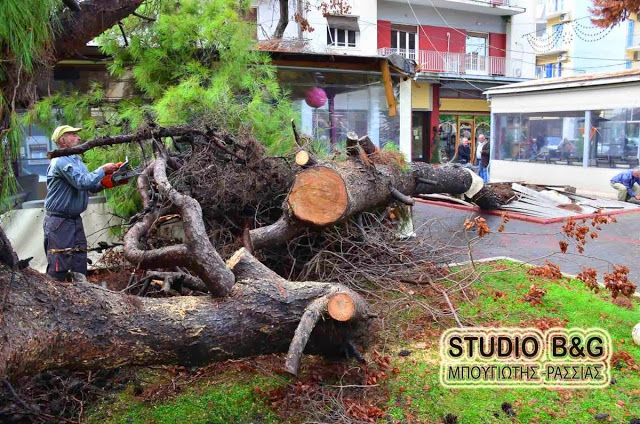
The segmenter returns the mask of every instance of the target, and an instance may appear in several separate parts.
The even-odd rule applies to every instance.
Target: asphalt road
[[[563,272],[574,275],[580,272],[583,266],[598,269],[598,277],[601,282],[603,272],[611,272],[614,265],[625,265],[630,268],[629,279],[639,285],[640,294],[640,212],[616,215],[617,223],[603,225],[596,239],[589,238],[582,254],[570,243],[566,254],[560,252],[559,241],[568,240],[562,233],[563,222],[551,224],[541,224],[512,219],[506,224],[504,233],[497,232],[501,218],[497,216],[480,214],[487,222],[493,233],[471,242],[470,249],[475,259],[505,256],[535,264],[544,264],[546,259],[559,265]],[[476,216],[477,214],[444,206],[433,205],[416,202],[413,210],[415,231],[420,236],[448,240],[448,245],[452,246],[450,259],[454,261],[468,261],[468,244],[465,239],[475,235],[475,229],[464,235],[462,229],[465,219]]]

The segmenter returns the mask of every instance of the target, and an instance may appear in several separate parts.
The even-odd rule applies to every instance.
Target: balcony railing
[[[382,56],[388,56],[392,54],[397,54],[406,58],[416,61],[417,59],[417,55],[418,51],[413,49],[386,48],[382,48],[378,50],[378,54]]]
[[[519,78],[521,73],[520,61],[507,61],[505,57],[483,56],[476,54],[454,53],[447,53],[432,51],[420,51],[404,49],[383,48],[378,51],[380,55],[385,56],[395,53],[416,61],[418,65],[418,72],[428,72],[451,73],[459,75],[482,75],[503,76]]]

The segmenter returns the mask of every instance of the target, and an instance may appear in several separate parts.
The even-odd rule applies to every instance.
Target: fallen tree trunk
[[[370,319],[368,306],[358,294],[343,286],[316,282],[289,282],[278,276],[241,249],[228,264],[238,281],[224,301],[204,296],[188,296],[163,299],[153,299],[124,295],[91,284],[54,282],[29,269],[16,277],[3,313],[0,329],[0,375],[12,379],[42,371],[62,368],[72,370],[101,369],[132,365],[174,364],[194,366],[227,359],[288,351],[300,320],[311,303],[340,293],[353,301],[357,307],[353,316],[347,321],[333,319],[327,310],[320,310],[321,319],[315,325],[298,331],[308,331],[308,343],[296,344],[295,352],[304,352],[331,356],[342,355],[349,343],[366,346]],[[4,266],[0,271],[0,288],[7,290],[11,274]]]
[[[341,162],[321,162],[298,173],[285,203],[282,217],[274,224],[253,230],[251,234],[254,248],[258,249],[285,242],[306,227],[324,227],[341,222],[359,213],[388,205],[395,200],[410,204],[410,196],[420,194],[436,193],[463,194],[469,191],[473,181],[470,170],[456,166],[443,166],[437,167],[424,163],[411,163],[408,170],[403,170],[396,166],[366,163],[358,160],[348,160]],[[489,188],[483,187],[472,199],[485,209],[496,209],[502,202],[498,196],[493,194]]]

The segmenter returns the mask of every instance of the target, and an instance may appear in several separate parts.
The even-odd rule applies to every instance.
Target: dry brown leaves
[[[498,232],[502,233],[505,229],[505,224],[509,222],[510,220],[509,216],[507,212],[503,212],[502,214],[501,212],[501,220]]]
[[[627,352],[623,350],[618,351],[613,353],[611,361],[612,366],[621,368],[626,366],[635,370],[638,369],[637,365],[635,364],[635,360],[633,356]]]
[[[534,283],[530,288],[528,293],[524,296],[522,300],[529,303],[533,306],[538,304],[542,304],[542,298],[547,294],[546,290],[538,286]]]
[[[384,411],[370,402],[364,402],[366,401],[350,398],[345,398],[344,401],[346,412],[353,418],[360,421],[373,423],[377,422],[377,420],[385,415]]]
[[[631,13],[640,13],[640,1],[636,0],[593,0],[593,8],[589,8],[594,17],[591,20],[595,25],[604,28],[611,27],[616,25],[629,18]]]
[[[494,301],[498,301],[500,298],[507,297],[507,293],[495,290],[491,292],[492,298]]]
[[[540,329],[541,331],[545,331],[551,328],[558,327],[564,327],[568,324],[568,320],[564,319],[549,317],[539,318],[531,320],[523,321],[520,323],[522,327],[534,327]]]
[[[600,288],[597,282],[597,271],[592,268],[588,268],[583,265],[582,272],[578,274],[576,278],[584,283],[587,288],[594,291],[595,293],[599,292]]]
[[[587,219],[582,219],[581,223],[577,222],[574,218],[569,218],[565,225],[563,225],[562,230],[563,234],[576,242],[576,247],[579,253],[584,253],[584,246],[587,242],[589,238],[592,239],[598,238],[598,231],[602,229],[602,225],[618,222],[613,216],[603,216],[599,210],[591,220],[590,224],[587,224]],[[568,247],[568,243],[564,241],[560,241],[559,244],[561,252],[566,253]]]
[[[476,227],[478,236],[481,238],[491,233],[491,231],[485,219],[481,217],[477,217],[472,220],[466,219],[463,225],[464,231],[468,231]]]
[[[628,298],[623,296],[622,297],[618,297],[614,299],[613,299],[612,303],[619,307],[630,310],[635,310],[634,305],[632,301]]]
[[[535,277],[539,278],[543,278],[551,280],[556,281],[564,277],[561,272],[559,266],[553,263],[546,259],[546,264],[542,266],[532,267],[527,270],[527,274],[533,277],[529,278],[532,282]]]
[[[611,296],[615,299],[619,294],[623,294],[624,296],[629,297],[634,293],[637,287],[636,285],[628,279],[629,268],[622,265],[615,265],[613,273],[604,273],[605,287],[611,292]]]
[[[265,400],[267,404],[283,418],[301,415],[307,417],[313,416],[321,422],[360,422],[375,423],[386,414],[389,397],[383,389],[380,393],[380,385],[392,374],[399,373],[399,369],[390,367],[391,359],[389,355],[385,355],[373,349],[371,361],[359,367],[348,367],[341,363],[328,363],[322,358],[307,359],[306,369],[302,369],[299,378],[295,383],[268,390],[264,390],[257,386],[252,389],[254,393]],[[325,415],[328,411],[333,411],[331,420]]]

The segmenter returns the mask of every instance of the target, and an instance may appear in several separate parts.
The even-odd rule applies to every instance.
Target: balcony
[[[530,39],[533,50],[537,56],[543,56],[560,55],[568,53],[570,46],[568,42],[565,42],[565,37],[564,33],[560,32],[561,33],[549,34]]]
[[[421,6],[434,7],[440,9],[445,9],[458,10],[472,13],[493,15],[502,16],[511,16],[525,12],[526,8],[518,6],[518,4],[523,4],[524,0],[411,0],[412,6]],[[396,3],[402,3],[406,6],[407,0],[387,0]]]
[[[547,21],[548,20],[558,17],[568,12],[565,7],[564,0],[551,0],[546,3],[545,11]]]
[[[640,34],[633,34],[633,36],[632,37],[628,37],[627,42],[627,50],[630,51],[640,51]]]
[[[460,75],[472,75],[499,76],[515,78],[520,78],[521,74],[521,63],[518,61],[508,61],[505,57],[485,56],[480,56],[476,54],[454,53],[447,53],[432,51],[383,48],[378,50],[380,56],[387,56],[391,54],[398,54],[412,60],[416,61],[418,65],[417,72],[433,72]]]
[[[586,70],[572,69],[567,72],[566,70],[563,71],[561,66],[557,63],[552,63],[554,64],[538,65],[536,67],[536,79],[554,78],[564,76],[568,76],[584,74],[586,73]]]

